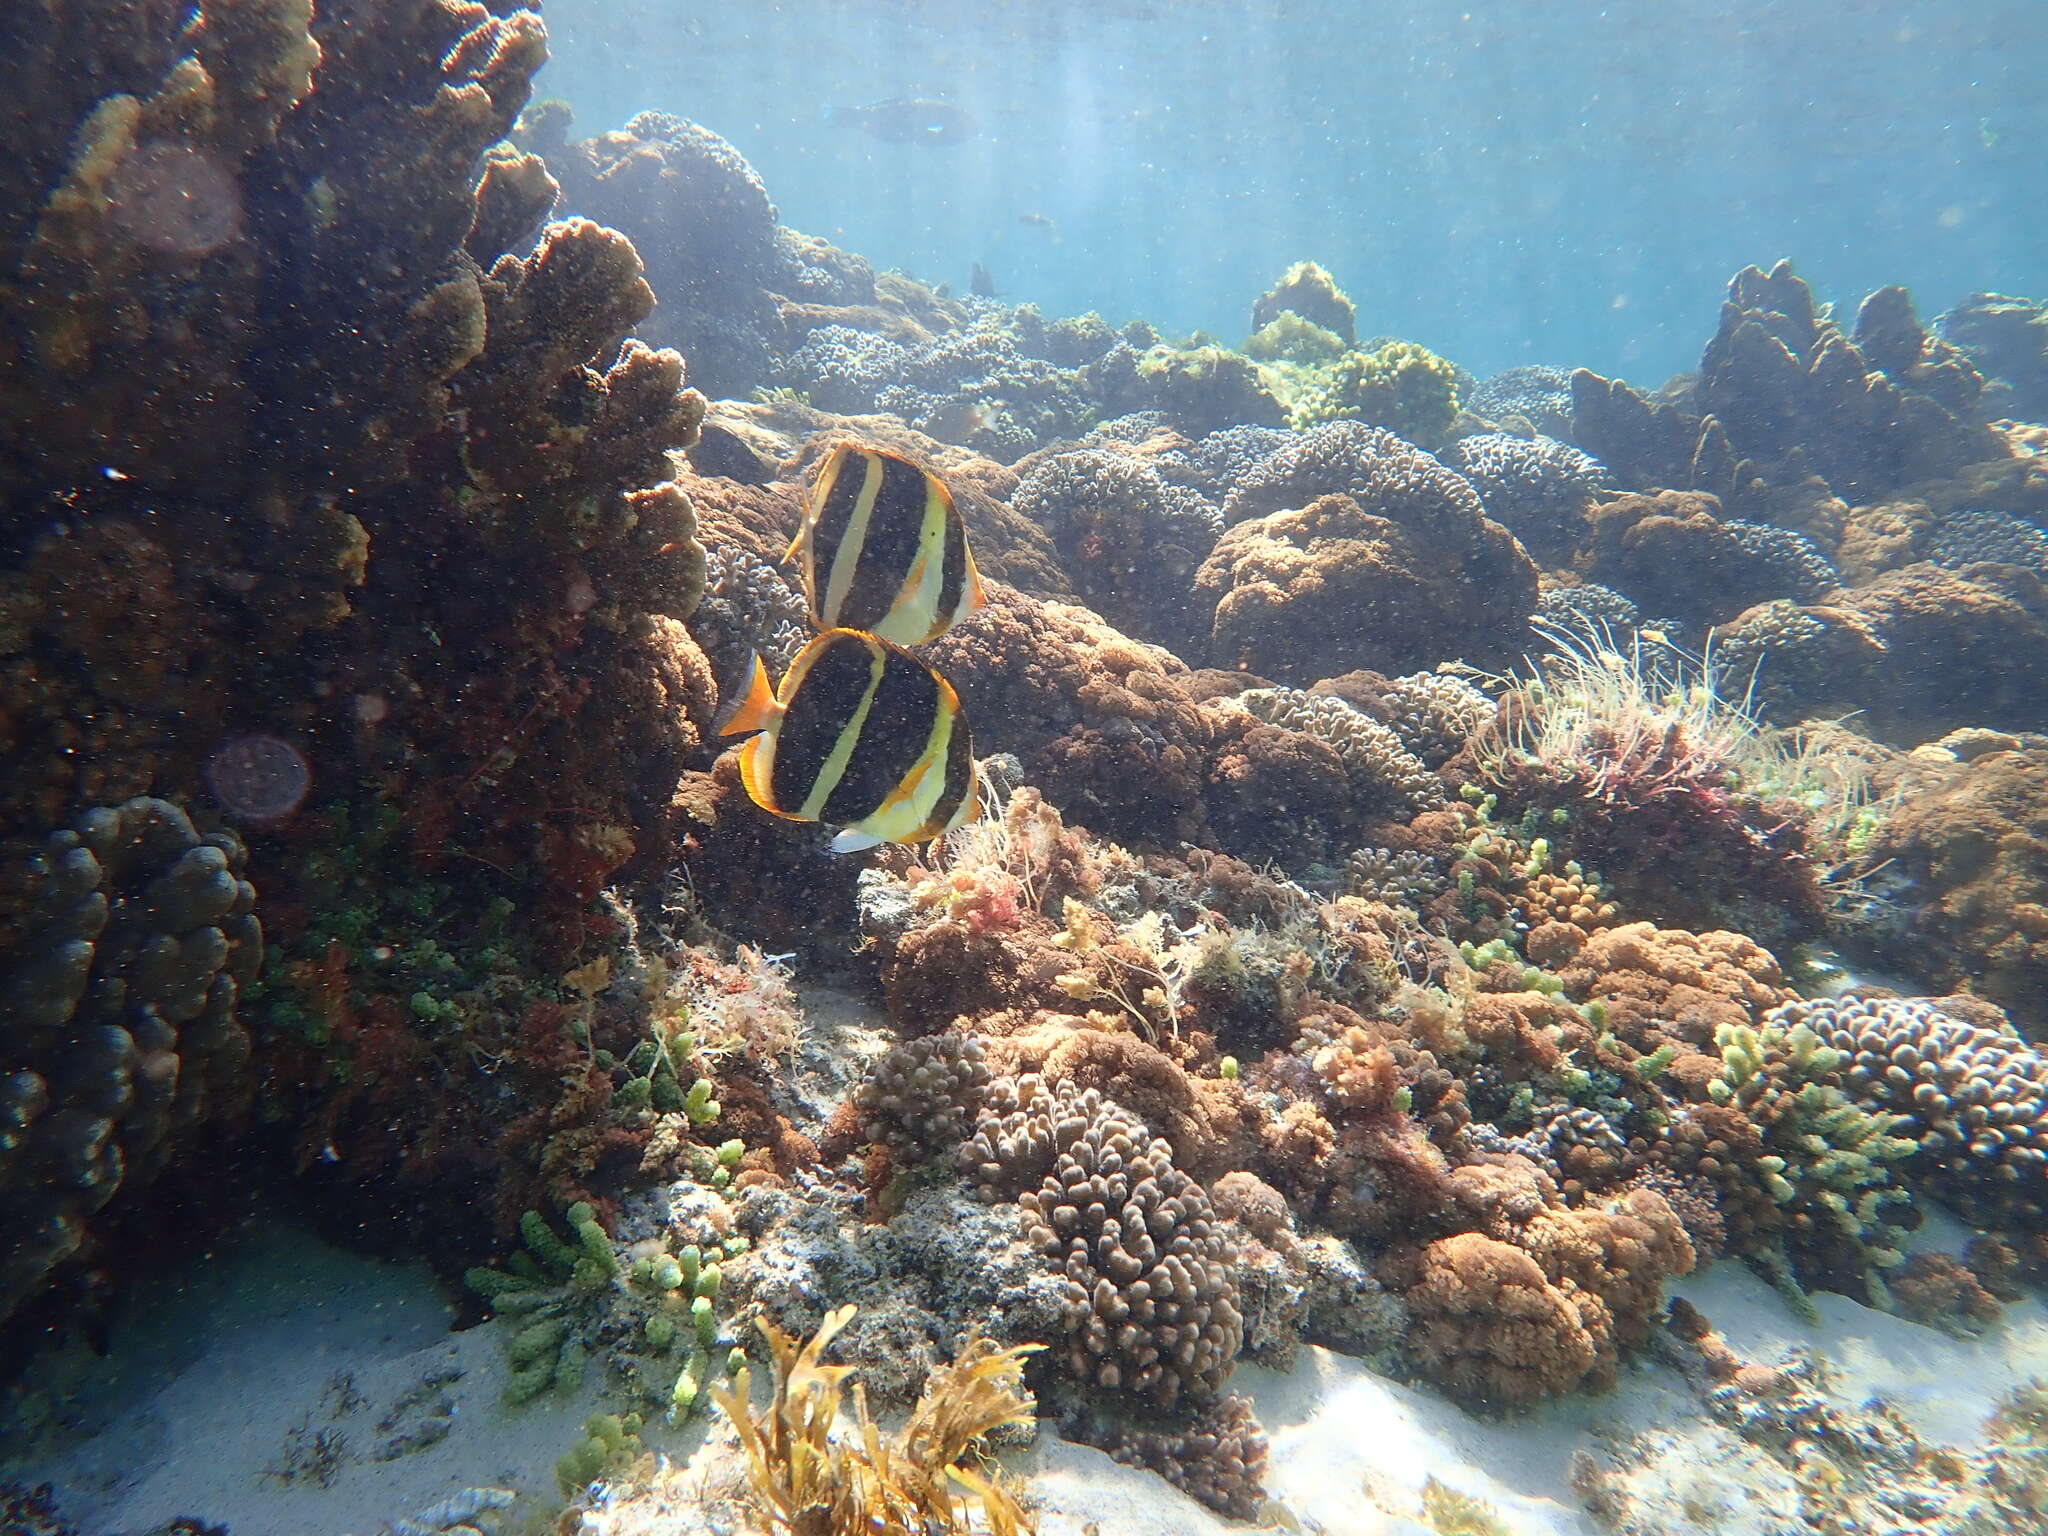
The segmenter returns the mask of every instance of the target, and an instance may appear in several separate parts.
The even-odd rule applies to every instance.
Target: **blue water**
[[[2040,96],[2048,7],[2037,0],[1937,4],[1543,0],[1513,4],[1181,4],[875,5],[809,0],[712,8],[671,0],[549,0],[555,54],[540,87],[575,104],[581,132],[600,132],[649,107],[691,116],[735,142],[765,180],[787,224],[961,291],[981,261],[1009,300],[1242,339],[1250,302],[1292,260],[1319,259],[1358,301],[1360,333],[1410,336],[1484,374],[1527,361],[1580,364],[1650,382],[1694,364],[1733,271],[1790,255],[1820,294],[1850,307],[1876,285],[1904,282],[1930,316],[1971,291],[2048,292],[2048,110]],[[956,147],[888,144],[823,122],[826,106],[937,96],[971,110],[981,132]]]

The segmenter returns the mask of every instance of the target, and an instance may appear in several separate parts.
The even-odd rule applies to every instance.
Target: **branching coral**
[[[947,1033],[908,1041],[893,1048],[878,1062],[856,1096],[866,1136],[886,1147],[897,1160],[911,1164],[950,1158],[976,1124],[982,1098],[992,1077],[980,1038]]]
[[[2048,1060],[2018,1035],[1967,1021],[1946,1010],[1939,1000],[1869,997],[1851,993],[1836,999],[1787,1002],[1766,1016],[1766,1028],[1809,1030],[1838,1056],[1839,1082],[1858,1103],[1897,1115],[1895,1128],[1919,1154],[1910,1169],[1978,1219],[2038,1228],[2048,1216]]]
[[[979,1128],[960,1153],[963,1172],[990,1195],[1016,1194],[1031,1245],[1064,1276],[1066,1336],[1060,1351],[1068,1372],[1080,1382],[1161,1410],[1215,1398],[1231,1370],[1243,1336],[1229,1251],[1202,1186],[1176,1167],[1168,1145],[1097,1090],[1047,1087],[1036,1075],[999,1082],[987,1098]]]
[[[759,1325],[769,1348],[774,1376],[769,1400],[757,1411],[750,1402],[751,1371],[743,1367],[732,1385],[712,1390],[738,1434],[757,1514],[769,1536],[1027,1536],[1036,1523],[999,1476],[976,1465],[988,1437],[1000,1430],[1034,1424],[1035,1405],[1021,1383],[1023,1359],[1035,1346],[1003,1348],[971,1335],[952,1363],[933,1372],[902,1434],[885,1438],[869,1416],[861,1387],[854,1384],[852,1424],[840,1425],[852,1367],[824,1365],[824,1351],[856,1314],[851,1305],[833,1310],[810,1338],[799,1344],[764,1318]]]
[[[1900,1262],[1894,1228],[1905,1201],[1895,1181],[1895,1167],[1915,1152],[1916,1142],[1895,1133],[1906,1126],[1903,1117],[1861,1106],[1840,1089],[1840,1070],[1847,1058],[1803,1023],[1784,1023],[1781,1016],[1756,1027],[1725,1025],[1716,1033],[1723,1069],[1704,1086],[1712,1103],[1738,1111],[1757,1130],[1762,1150],[1738,1168],[1741,1175],[1761,1186],[1780,1209],[1785,1239],[1812,1274],[1835,1273],[1850,1281],[1874,1265],[1881,1269]]]

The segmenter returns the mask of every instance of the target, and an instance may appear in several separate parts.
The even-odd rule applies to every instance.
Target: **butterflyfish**
[[[979,813],[971,738],[956,691],[942,676],[897,645],[856,630],[834,627],[810,639],[772,692],[765,667],[757,656],[750,688],[723,728],[723,734],[757,733],[740,751],[741,775],[748,794],[760,808],[785,819],[837,824],[843,829],[830,845],[835,852],[930,839],[971,821]]]
[[[913,461],[895,454],[849,442],[836,445],[818,465],[808,491],[803,523],[784,558],[798,560],[812,624],[819,630],[841,627],[860,630],[897,645],[917,645],[934,639],[986,602],[959,512],[943,479]]]

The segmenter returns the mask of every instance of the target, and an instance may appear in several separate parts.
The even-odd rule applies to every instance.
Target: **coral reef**
[[[1196,595],[1215,610],[1210,629],[1210,662],[1282,681],[1302,682],[1360,667],[1396,672],[1430,666],[1453,654],[1481,666],[1515,654],[1536,599],[1535,571],[1511,534],[1487,517],[1468,482],[1390,433],[1354,423],[1336,423],[1301,435],[1240,480],[1224,506],[1229,527],[1195,576]]]
[[[2017,1009],[2030,1021],[2037,1017],[2048,975],[2048,858],[2039,842],[2048,816],[2048,753],[2037,745],[2018,750],[1994,750],[1970,759],[1888,810],[1870,847],[1875,860],[1894,859],[1916,893],[1913,909],[1900,931],[1884,945],[1891,957],[1937,985],[1956,987],[1966,984],[1993,1002]]]
[[[1430,1378],[1477,1407],[1510,1408],[1586,1385],[1612,1384],[1620,1346],[1645,1342],[1667,1278],[1691,1271],[1695,1254],[1674,1212],[1658,1194],[1639,1190],[1600,1209],[1565,1209],[1550,1203],[1532,1182],[1497,1205],[1487,1232],[1467,1231],[1391,1255],[1382,1266],[1399,1288],[1411,1316],[1410,1352]]]
[[[1194,611],[1189,588],[1195,573],[1223,530],[1220,510],[1192,489],[1167,481],[1152,464],[1125,454],[1096,450],[1037,456],[1023,465],[1010,506],[1048,532],[1081,598],[1121,630],[1185,654],[1206,628],[1206,615]]]
[[[981,1102],[992,1078],[983,1042],[978,1037],[943,1034],[908,1041],[893,1048],[878,1063],[854,1099],[863,1117],[862,1130],[866,1138],[887,1148],[899,1163],[913,1164],[949,1159],[977,1123]]]
[[[1441,443],[1457,418],[1459,374],[1454,365],[1415,343],[1391,339],[1370,350],[1351,350],[1329,363],[1303,369],[1284,386],[1289,425],[1304,429],[1339,420],[1355,420],[1391,431],[1409,442],[1428,448]]]
[[[264,950],[242,843],[231,831],[200,835],[182,808],[160,799],[140,798],[91,811],[9,860],[0,874],[7,901],[0,933],[0,1019],[6,1042],[0,1107],[0,1213],[12,1234],[0,1277],[0,1318],[9,1315],[63,1264],[98,1262],[182,1141],[231,1131],[252,1097],[251,1040],[238,1015],[238,995],[256,976]]]
[[[1272,287],[1255,301],[1251,312],[1250,329],[1258,333],[1288,312],[1336,337],[1345,348],[1353,345],[1356,339],[1354,306],[1327,271],[1314,262],[1303,261],[1292,265]]]
[[[561,184],[560,208],[626,233],[647,261],[647,280],[661,300],[645,331],[648,341],[682,351],[699,386],[716,397],[741,394],[767,379],[771,348],[782,336],[775,295],[800,291],[823,273],[800,262],[782,240],[775,208],[757,175],[731,143],[698,124],[661,112],[640,112],[620,130],[572,142],[570,113],[564,103],[549,101],[530,111],[519,123],[515,143],[542,156]]]
[[[1538,558],[1554,563],[1569,555],[1584,534],[1587,514],[1597,492],[1607,485],[1607,470],[1585,453],[1551,437],[1522,438],[1498,432],[1459,438],[1438,455],[1474,485],[1489,517],[1510,529]]]
[[[1942,340],[1962,349],[1986,379],[1983,402],[1987,412],[2038,422],[2048,417],[2048,321],[2042,306],[2032,301],[1989,293],[1976,293],[1935,319],[1935,327]]]
[[[1545,365],[1525,365],[1509,369],[1477,384],[1464,403],[1468,413],[1477,419],[1502,424],[1525,423],[1532,432],[1553,437],[1569,436],[1573,407],[1571,370]]]
[[[1860,1103],[1898,1115],[1897,1131],[1917,1154],[1910,1171],[1942,1192],[1943,1198],[1979,1220],[2037,1231],[2048,1218],[2048,1151],[2042,1116],[2048,1101],[2048,1063],[2009,1027],[1993,1028],[1957,1016],[1938,999],[1904,999],[1851,995],[1833,999],[1789,1002],[1765,1017],[1766,1027],[1807,1029],[1839,1057],[1829,1078]]]
[[[959,1152],[964,1174],[988,1194],[1016,1198],[1030,1245],[1064,1278],[1064,1363],[1073,1378],[1110,1394],[1124,1394],[1160,1411],[1215,1398],[1228,1376],[1243,1337],[1229,1250],[1201,1186],[1176,1167],[1168,1144],[1096,1090],[1046,1084],[1034,1074],[992,1088],[975,1134]]]
[[[1342,763],[1356,797],[1369,804],[1375,802],[1412,811],[1428,809],[1443,802],[1443,786],[1422,759],[1410,752],[1398,733],[1362,711],[1333,696],[1288,688],[1251,689],[1235,698],[1240,707],[1269,724],[1304,733],[1329,745]]]

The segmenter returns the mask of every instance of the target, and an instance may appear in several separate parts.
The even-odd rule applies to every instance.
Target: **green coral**
[[[1423,1523],[1434,1536],[1511,1536],[1510,1530],[1491,1506],[1476,1498],[1453,1489],[1433,1476],[1426,1478],[1422,1492]]]
[[[1907,1118],[1853,1103],[1839,1086],[1845,1057],[1803,1023],[1791,1027],[1723,1025],[1715,1036],[1723,1062],[1721,1073],[1706,1086],[1714,1102],[1740,1109],[1757,1127],[1768,1150],[1748,1172],[1779,1207],[1847,1240],[1871,1266],[1888,1267],[1901,1261],[1889,1212],[1899,1198],[1892,1169],[1917,1151],[1916,1141],[1894,1133]]]
[[[1284,315],[1291,314],[1337,337],[1342,349],[1356,344],[1356,311],[1351,299],[1339,288],[1331,274],[1313,261],[1304,261],[1293,264],[1273,287],[1254,302],[1251,320],[1252,329],[1259,332]]]
[[[595,1415],[586,1421],[583,1436],[556,1463],[558,1484],[564,1496],[572,1496],[607,1473],[628,1466],[641,1455],[642,1448],[639,1436],[644,1423],[637,1413]]]
[[[1458,370],[1449,361],[1414,343],[1395,340],[1370,351],[1352,350],[1325,367],[1304,371],[1294,379],[1289,401],[1289,425],[1304,428],[1340,419],[1355,419],[1386,429],[1423,448],[1439,447],[1459,415]]]
[[[1286,412],[1270,386],[1266,372],[1244,355],[1213,346],[1178,349],[1161,346],[1146,352],[1137,363],[1138,379],[1153,407],[1173,415],[1186,430],[1198,434],[1240,424],[1279,426],[1285,424]]]
[[[513,1252],[503,1269],[476,1266],[465,1273],[467,1285],[490,1302],[499,1318],[527,1320],[506,1342],[510,1374],[505,1392],[508,1402],[523,1404],[554,1388],[572,1392],[580,1384],[587,1359],[586,1337],[602,1312],[602,1298],[615,1287],[620,1271],[611,1243],[586,1202],[577,1202],[566,1213],[573,1237],[565,1241],[537,1211],[528,1210],[519,1221],[523,1247]]]
[[[1286,362],[1312,366],[1336,363],[1346,352],[1346,342],[1335,333],[1288,309],[1257,330],[1245,343],[1244,354],[1261,363]]]

